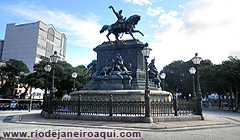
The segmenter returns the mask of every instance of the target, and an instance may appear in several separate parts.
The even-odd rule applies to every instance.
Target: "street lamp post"
[[[150,95],[149,81],[148,70],[148,64],[147,60],[149,57],[149,53],[150,55],[151,48],[150,48],[147,46],[143,48],[142,53],[145,59],[145,70],[146,74],[145,77],[146,75],[145,90],[145,96],[144,94],[145,102],[145,117],[146,117],[148,122],[152,122],[151,114],[151,110]]]
[[[47,89],[48,81],[48,74],[46,74],[46,78],[45,89],[45,93],[43,97],[44,98],[43,103],[43,110],[46,111],[46,106],[48,105],[45,105],[49,102],[45,102],[48,100],[46,100],[47,96],[47,91],[48,87]],[[46,65],[44,68],[44,70],[47,72],[45,73],[49,73],[51,70],[51,65]]]
[[[192,74],[193,84],[193,95],[192,93],[193,97],[192,97],[194,101],[196,97],[195,86],[195,77],[194,76],[196,72],[196,69],[193,67],[192,66],[189,70],[190,74]]]
[[[77,73],[75,71],[73,74],[72,72],[72,76],[74,80],[73,87],[73,92],[75,92],[75,80],[77,77]]]
[[[53,113],[52,109],[52,105],[51,100],[53,99],[53,95],[55,95],[54,79],[55,73],[55,64],[57,63],[59,56],[58,56],[56,51],[54,51],[54,54],[50,56],[50,59],[53,65],[53,72],[52,83],[52,87],[50,93],[51,91],[48,101],[48,108],[49,106],[48,111],[49,114]]]
[[[47,91],[48,79],[48,75],[46,73],[46,77],[45,90],[45,95],[47,95]],[[47,73],[49,73],[51,70],[51,65],[46,65],[44,68]]]
[[[54,81],[55,71],[55,64],[57,63],[59,56],[58,56],[56,51],[54,51],[54,54],[50,56],[50,59],[53,65],[53,71],[52,84],[51,95],[52,97],[55,93]]]
[[[160,77],[162,80],[163,81],[162,86],[162,90],[164,90],[164,85],[165,83],[164,82],[166,75],[167,74],[163,73],[160,75]]]
[[[29,108],[29,112],[31,112],[32,108],[32,93],[30,93],[30,103]]]
[[[196,115],[202,115],[200,116],[204,115],[202,113],[202,95],[200,87],[199,77],[199,73],[198,66],[202,60],[202,58],[198,56],[198,53],[195,53],[195,57],[192,58],[192,62],[193,62],[196,68],[196,72],[197,84],[197,88],[196,103],[196,107],[194,113]]]

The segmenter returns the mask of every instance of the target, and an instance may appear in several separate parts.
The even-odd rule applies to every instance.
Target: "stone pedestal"
[[[145,63],[144,58],[142,52],[142,50],[146,45],[141,42],[138,40],[126,40],[124,44],[119,43],[115,43],[112,45],[110,45],[110,42],[104,42],[100,45],[95,48],[94,49],[95,52],[97,52],[97,70],[102,70],[105,66],[106,61],[109,57],[110,58],[114,59],[118,53],[120,54],[125,62],[131,64],[132,78],[135,79],[141,78],[145,78]]]
[[[149,44],[144,44],[138,40],[126,40],[125,43],[117,42],[112,43],[108,42],[104,42],[100,45],[93,49],[96,53],[97,51],[97,60],[96,73],[90,79],[92,80],[87,81],[87,83],[84,89],[87,90],[144,90],[145,88],[145,63],[144,58],[142,52],[143,48],[147,46]],[[122,78],[118,75],[101,75],[100,72],[105,68],[107,64],[106,63],[109,59],[114,61],[117,55],[121,56],[128,71],[132,71],[130,75],[122,75]],[[150,89],[153,90],[161,90],[161,88],[157,87],[156,86],[153,82],[149,82]]]
[[[95,78],[95,83],[94,83],[95,85],[93,89],[94,90],[130,90],[131,88],[131,84],[130,86],[131,81],[131,77],[127,76],[124,76],[123,79],[120,77],[115,75],[113,76],[100,76]]]
[[[78,100],[79,96],[81,95],[82,100],[91,101],[96,101],[100,100],[102,101],[107,100],[105,101],[109,100],[111,94],[113,97],[113,101],[141,101],[139,100],[144,101],[145,99],[144,100],[145,91],[143,90],[80,90],[82,91],[77,91],[73,92],[70,94],[71,98],[71,100]],[[170,92],[164,91],[160,91],[152,90],[150,92],[151,96],[151,100],[171,101],[172,95]]]

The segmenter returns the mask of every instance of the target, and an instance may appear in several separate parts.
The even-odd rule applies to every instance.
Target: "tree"
[[[233,94],[234,94],[236,100],[235,101],[236,107],[238,108],[239,99],[239,95],[238,91],[240,87],[240,60],[237,58],[231,57],[230,55],[229,60],[227,60],[222,62],[221,69],[222,76],[224,77],[225,83],[227,93],[226,91],[226,93],[227,97]]]
[[[193,64],[191,60],[185,62],[181,60],[177,61],[175,61],[168,65],[164,67],[162,72],[160,73],[164,72],[167,76],[167,77],[165,80],[166,86],[166,90],[172,91],[173,92],[177,90],[179,92],[183,94],[183,96],[188,97],[190,92],[191,94],[192,92],[192,76],[189,72],[190,67],[193,67]],[[213,65],[210,60],[203,60],[200,65],[199,67],[200,75],[203,78],[201,75],[201,72],[204,67],[207,67]],[[202,84],[202,82],[200,79],[200,83]],[[205,88],[204,86],[201,88]],[[207,94],[206,92],[203,93]]]
[[[27,83],[31,85],[31,86],[36,88],[45,89],[45,85],[46,81],[45,81],[46,76],[51,77],[51,75],[50,74],[45,72],[44,67],[49,64],[50,66],[51,64],[51,63],[47,61],[43,60],[41,61],[37,64],[34,65],[34,73],[29,74],[26,78]],[[50,87],[50,84],[46,85],[49,87]]]
[[[199,66],[199,70],[201,90],[203,96],[207,96],[207,95],[212,93],[216,93],[221,97],[222,95],[226,95],[227,97],[231,95],[234,93],[236,107],[238,108],[239,100],[240,77],[240,60],[239,58],[230,56],[227,60],[222,62],[222,64],[215,65],[209,60],[203,60]],[[192,80],[191,76],[188,72],[189,68],[193,66],[193,63],[190,61],[185,62],[180,60],[179,61],[175,61],[168,65],[164,67],[164,69],[160,73],[164,72],[167,76],[165,80],[165,89],[170,91],[173,92],[177,90],[183,94],[183,96],[187,97],[189,93],[192,93]]]
[[[177,91],[183,93],[183,97],[184,96],[188,97],[188,94],[193,90],[189,90],[193,88],[191,88],[191,76],[188,71],[191,66],[191,61],[185,62],[181,60],[179,61],[175,61],[168,65],[164,67],[163,71],[160,73],[164,72],[167,76],[167,77],[165,80],[165,86],[166,90],[168,90],[172,92]]]
[[[6,62],[6,67],[2,68],[3,75],[5,75],[7,80],[6,84],[5,85],[2,89],[4,92],[2,92],[6,98],[7,95],[8,96],[11,98],[15,97],[14,96],[14,90],[15,84],[21,82],[19,81],[21,77],[21,76],[30,72],[26,64],[24,63],[20,60],[10,59],[10,60]]]
[[[85,78],[84,76],[87,71],[87,69],[85,66],[81,65],[77,67],[72,67],[72,65],[64,61],[58,61],[56,65],[55,66],[55,75],[54,80],[55,84],[53,85],[55,86],[57,90],[55,94],[57,98],[58,97],[62,97],[62,95],[67,94],[68,94],[72,91],[74,79],[72,77],[72,73],[75,72],[78,74],[77,79],[76,77],[75,83],[77,90],[79,90],[83,88],[86,80],[87,79],[87,75]],[[51,88],[52,72],[48,73],[45,72],[44,67],[48,64],[54,66],[49,62],[44,60],[39,63],[34,65],[34,73],[28,75],[27,80],[31,85],[32,86],[36,88],[45,89],[46,77],[48,77],[49,81],[47,86],[49,90]]]

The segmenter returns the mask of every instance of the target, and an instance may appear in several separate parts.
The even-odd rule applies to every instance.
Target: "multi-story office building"
[[[2,60],[2,54],[3,50],[4,40],[0,40],[0,60]]]
[[[47,25],[44,23],[40,21],[34,23],[24,24],[19,25],[14,23],[15,24],[7,24],[6,32],[5,36],[2,56],[2,60],[7,61],[10,59],[14,59],[21,60],[27,65],[31,73],[32,72],[34,71],[33,67],[34,65],[42,60],[49,60],[51,55],[56,51],[57,51],[57,53],[60,58],[59,60],[63,61],[65,60],[66,48],[66,44],[67,40],[65,34],[57,32],[53,25]]]

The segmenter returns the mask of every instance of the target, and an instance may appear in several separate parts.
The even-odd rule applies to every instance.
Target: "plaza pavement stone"
[[[160,130],[181,129],[190,129],[202,127],[216,127],[224,125],[229,125],[232,123],[231,122],[220,117],[218,117],[214,115],[204,115],[205,120],[189,121],[177,121],[149,123],[136,123],[126,122],[96,121],[76,120],[56,119],[47,119],[42,116],[40,110],[20,115],[13,116],[11,122],[18,123],[34,124],[41,125],[54,125],[59,126],[78,127],[95,128],[124,129],[141,129]]]

